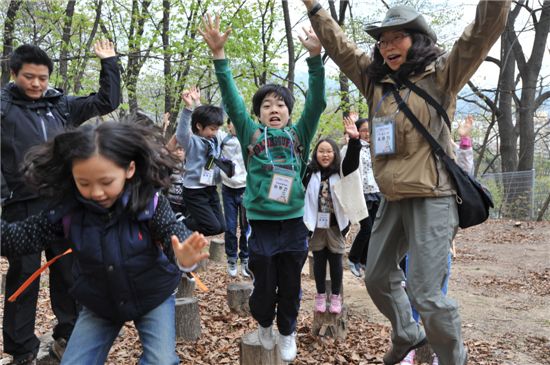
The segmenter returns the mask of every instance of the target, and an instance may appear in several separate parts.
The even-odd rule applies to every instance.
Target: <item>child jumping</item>
[[[181,97],[185,104],[176,131],[176,138],[178,143],[186,151],[186,158],[185,171],[183,177],[183,199],[188,215],[185,222],[188,228],[208,236],[225,232],[225,224],[216,184],[220,182],[220,170],[215,161],[220,158],[220,142],[217,136],[218,130],[223,123],[223,109],[212,105],[200,105],[200,92],[198,88],[194,87],[189,90],[183,90]]]
[[[325,284],[327,260],[330,268],[331,290],[329,313],[339,314],[342,309],[342,303],[341,290],[343,273],[342,258],[345,251],[345,240],[344,235],[349,225],[349,220],[345,215],[343,207],[334,192],[334,186],[340,179],[340,166],[341,162],[340,153],[336,142],[331,139],[320,139],[315,148],[304,180],[306,191],[304,221],[306,226],[312,235],[309,241],[309,248],[313,252],[314,262],[314,274],[317,292],[315,296],[315,311],[324,313],[326,309],[327,294]],[[350,138],[346,155],[342,165],[342,172],[345,176],[357,169],[359,165],[359,154],[361,147],[358,131],[352,119],[344,119],[344,124],[347,134]]]
[[[179,364],[175,350],[175,291],[181,279],[180,268],[190,268],[208,255],[200,252],[207,242],[201,234],[189,232],[183,224],[177,221],[166,198],[158,193],[158,189],[170,185],[169,171],[178,162],[169,154],[161,153],[163,148],[151,129],[118,122],[105,122],[98,126],[84,125],[73,131],[60,134],[50,141],[31,150],[25,158],[25,174],[30,184],[57,203],[39,214],[15,223],[1,222],[2,256],[17,256],[38,252],[61,238],[67,237],[73,245],[75,282],[70,292],[82,308],[62,359],[62,364],[104,364],[111,346],[125,321],[133,321],[138,331],[143,348],[140,364]]]
[[[239,94],[231,74],[229,63],[225,58],[224,46],[231,30],[220,33],[220,20],[217,15],[214,23],[209,15],[199,30],[213,55],[215,69],[223,99],[224,108],[235,127],[242,149],[243,156],[247,159],[247,180],[244,203],[252,230],[249,240],[249,268],[253,275],[254,288],[249,301],[252,316],[259,324],[259,341],[265,349],[273,349],[275,345],[272,323],[276,316],[279,333],[279,349],[282,361],[292,362],[295,358],[297,351],[295,336],[296,322],[300,304],[301,290],[301,271],[307,257],[307,229],[303,223],[304,191],[301,181],[304,174],[310,143],[316,131],[320,117],[326,105],[325,98],[324,67],[320,56],[321,46],[313,30],[306,31],[307,37],[299,39],[309,52],[310,56],[307,60],[309,68],[309,87],[303,112],[296,124],[289,125],[294,99],[289,89],[283,86],[271,84],[262,86],[253,97],[253,109],[261,124],[256,123],[248,113],[248,109]]]

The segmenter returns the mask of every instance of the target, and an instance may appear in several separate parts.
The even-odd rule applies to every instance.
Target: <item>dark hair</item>
[[[20,46],[14,50],[10,57],[9,63],[9,67],[11,71],[17,75],[25,63],[26,64],[32,64],[43,65],[47,66],[49,71],[49,76],[53,71],[53,63],[51,59],[47,54],[47,53],[37,46],[28,44],[25,44]]]
[[[260,113],[261,105],[265,97],[269,95],[274,94],[278,97],[282,99],[287,107],[290,115],[292,111],[295,99],[290,90],[286,87],[281,85],[273,84],[266,84],[258,89],[254,95],[252,100],[253,106],[253,111],[256,116],[260,118]]]
[[[126,181],[126,188],[130,193],[130,199],[127,208],[131,213],[136,214],[145,209],[155,190],[171,186],[170,171],[178,165],[178,160],[170,154],[165,152],[164,146],[158,142],[158,138],[154,134],[154,130],[131,123],[124,123],[112,121],[101,123],[97,125],[84,125],[76,129],[58,135],[52,140],[44,144],[31,148],[25,157],[23,170],[28,183],[42,194],[50,197],[59,202],[69,193],[77,190],[72,173],[72,165],[74,160],[85,160],[97,153],[113,162],[118,166],[125,169],[129,167],[131,160],[135,162],[136,170],[132,178]]]
[[[230,118],[227,118],[226,122],[228,126],[229,125],[233,123],[232,122]]]
[[[223,126],[224,113],[222,108],[212,105],[200,105],[194,109],[191,118],[191,124],[192,132],[196,134],[199,131],[195,124],[199,123],[203,128],[212,125]]]
[[[311,159],[308,168],[311,172],[315,172],[319,171],[324,170],[323,173],[325,176],[329,176],[335,173],[339,174],[341,161],[340,152],[337,143],[333,139],[329,138],[319,139],[312,153]],[[330,144],[333,150],[334,154],[334,159],[332,163],[325,169],[320,166],[317,160],[317,153],[319,146],[322,142],[326,142]]]
[[[425,67],[435,60],[443,51],[435,45],[434,41],[426,34],[405,29],[404,32],[408,33],[412,40],[412,45],[408,52],[405,63],[401,65],[397,73],[397,77],[406,77],[414,73],[418,73],[424,71]],[[366,69],[367,75],[372,82],[379,82],[388,74],[394,72],[384,62],[384,60],[378,48],[375,47],[371,64]]]
[[[359,131],[361,127],[364,123],[368,123],[369,122],[368,118],[362,118],[358,119],[355,123],[355,124],[358,131]]]

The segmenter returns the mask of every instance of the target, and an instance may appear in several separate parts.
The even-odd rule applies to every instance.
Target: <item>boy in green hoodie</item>
[[[307,60],[309,71],[309,91],[306,97],[304,111],[296,124],[290,126],[290,117],[294,102],[293,94],[284,86],[269,84],[262,86],[253,96],[253,110],[261,125],[255,122],[248,113],[247,108],[235,85],[224,51],[224,45],[228,38],[231,28],[221,34],[219,16],[213,21],[208,15],[199,31],[212,52],[216,72],[222,95],[225,110],[234,124],[247,167],[247,181],[244,203],[252,231],[249,240],[249,268],[254,277],[254,288],[249,302],[252,315],[259,324],[258,334],[261,345],[268,350],[275,346],[272,324],[276,315],[279,334],[279,349],[282,360],[289,362],[295,359],[297,350],[295,338],[296,321],[299,309],[301,293],[301,271],[307,257],[307,229],[303,223],[304,191],[301,179],[304,174],[310,144],[318,126],[320,117],[326,106],[325,96],[324,69],[320,55],[321,45],[312,29],[306,30],[306,37],[298,37],[311,56]]]

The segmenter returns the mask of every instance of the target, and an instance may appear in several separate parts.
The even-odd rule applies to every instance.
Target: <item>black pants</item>
[[[319,251],[313,251],[314,265],[314,274],[316,285],[317,293],[321,294],[326,292],[326,272],[327,260],[329,265],[331,284],[331,293],[335,295],[339,295],[342,284],[343,271],[342,260],[343,255],[331,252],[326,246],[325,248]]]
[[[379,202],[371,202],[368,207],[368,211],[369,215],[368,217],[360,221],[360,229],[355,238],[349,253],[348,259],[354,263],[360,263],[366,265],[369,244],[371,232],[373,225],[377,212],[379,206]]]
[[[4,303],[3,328],[3,336],[4,352],[13,356],[17,360],[27,356],[31,353],[37,354],[40,342],[34,333],[37,300],[40,280],[36,280],[12,303],[8,302],[7,298],[16,291],[25,280],[41,266],[41,254],[33,254],[15,258],[8,258],[9,266],[6,279],[6,293]],[[63,338],[68,339],[73,329],[78,313],[77,305],[68,292],[73,283],[72,270],[73,255],[66,255],[54,263],[49,269],[50,299],[53,312],[57,319],[57,323],[52,331],[54,339]],[[33,201],[10,204],[3,209],[2,218],[9,222],[20,221],[31,215],[36,214],[44,208],[44,202]],[[44,251],[48,260],[65,251],[69,246],[65,240],[61,240],[58,244],[52,245]]]
[[[188,216],[187,216],[185,224],[192,231],[197,231],[207,236],[216,235],[225,231],[225,220],[222,211],[219,197],[216,186],[210,186],[205,188],[195,189],[191,189],[183,188],[183,195],[184,203],[186,207]]]

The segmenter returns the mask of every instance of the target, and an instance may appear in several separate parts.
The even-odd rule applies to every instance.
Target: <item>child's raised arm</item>
[[[205,237],[197,232],[195,232],[190,236],[181,244],[177,236],[172,236],[172,245],[175,256],[180,266],[184,268],[190,268],[202,260],[207,258],[209,254],[203,251],[208,242]]]
[[[315,33],[311,27],[307,28],[303,27],[304,33],[306,34],[305,38],[298,34],[298,37],[303,46],[309,51],[310,57],[314,57],[315,56],[320,55],[322,47],[320,41]]]
[[[355,124],[356,118],[354,113],[349,116],[344,117],[343,122],[344,128],[350,139],[348,145],[345,156],[342,162],[342,172],[344,176],[348,175],[359,168],[360,153],[362,146],[360,140],[360,134]]]
[[[202,24],[202,28],[198,29],[199,33],[203,36],[204,41],[206,42],[212,53],[214,59],[225,59],[224,46],[231,32],[231,28],[229,28],[223,33],[220,32],[220,18],[217,14],[213,23],[211,16],[208,13],[203,19]]]

